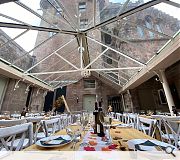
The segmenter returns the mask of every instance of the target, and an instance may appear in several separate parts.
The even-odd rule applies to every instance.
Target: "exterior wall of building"
[[[108,104],[108,96],[113,95],[118,95],[118,91],[115,90],[103,83],[95,77],[92,76],[86,79],[88,79],[95,80],[96,84],[96,88],[94,89],[90,89],[84,88],[84,79],[82,79],[76,83],[67,86],[66,96],[66,100],[69,107],[72,111],[82,110],[83,108],[83,96],[86,95],[96,95],[98,101],[103,101],[102,105],[104,109],[106,109]],[[78,104],[77,101],[77,96],[78,98]]]
[[[19,88],[15,90],[14,89],[15,83],[16,85],[16,80],[12,79],[9,79],[8,86],[6,90],[5,96],[3,102],[2,106],[2,110],[7,111],[5,110],[10,111],[22,111],[23,107],[25,107],[26,104],[27,94],[25,94],[26,84],[22,82],[19,83]]]
[[[141,12],[139,12],[130,16],[126,17],[126,20],[119,20],[119,22],[110,24],[104,27],[103,30],[117,37],[109,37],[106,33],[102,32],[102,41],[106,44],[119,51],[139,61],[140,62],[145,63],[153,57],[158,51],[168,40],[167,38],[161,35],[154,32],[150,32],[147,28],[152,29],[158,32],[171,36],[178,31],[180,23],[177,19],[156,9],[152,7]],[[114,60],[111,65],[115,67],[119,67],[132,66],[138,66],[138,64],[116,53],[111,51],[107,51],[106,54],[115,59],[119,61],[118,65]],[[137,70],[124,70],[123,72],[119,70],[119,75],[127,79],[129,79],[133,74],[137,72]],[[112,9],[110,5],[106,10],[106,11]],[[120,10],[118,6],[116,10]],[[122,41],[124,39],[129,42]],[[108,62],[105,58],[104,61]],[[109,65],[104,65],[107,67]],[[123,83],[125,81],[122,79]],[[112,4],[112,8],[114,7]],[[102,19],[105,17],[101,17]]]
[[[11,38],[4,32],[0,28],[0,47],[1,45],[0,52],[0,58],[1,58],[9,62],[10,63],[12,63],[26,53],[26,51],[20,46],[16,43],[17,42],[12,41],[8,43],[7,42],[11,40]],[[25,70],[29,68],[30,67],[31,67],[33,59],[30,55],[25,56],[23,59],[22,59],[16,63],[14,64],[18,67]],[[8,44],[5,44],[6,42]]]
[[[158,93],[158,90],[163,89],[163,87],[160,81],[155,81],[156,77],[154,77],[150,79],[137,87],[131,90],[130,91],[130,92],[132,99],[130,98],[129,97],[128,93],[124,93],[125,104],[127,112],[128,111],[134,111],[145,110],[143,111],[152,110],[159,110],[168,112],[169,110],[167,103],[163,104],[162,103],[160,99],[160,97]],[[180,109],[180,62],[177,62],[177,63],[166,69],[165,73],[168,81],[174,101],[175,105],[178,108],[176,109]],[[132,102],[133,109],[132,110],[131,103]]]
[[[17,80],[6,77],[5,77],[7,80],[8,81],[6,87],[5,87],[3,96],[1,100],[1,109],[2,111],[6,111],[7,110],[12,112],[15,111],[22,111],[23,107],[25,107],[28,94],[26,93],[25,92],[26,89],[28,84],[21,82],[19,84],[19,88],[15,90],[14,89],[15,83],[16,85]],[[1,30],[0,31],[0,45],[2,45],[2,47],[0,49],[0,58],[1,58],[11,63],[13,62],[24,54],[26,53],[18,44],[13,41],[5,45],[3,44],[5,43],[11,39],[6,33]],[[37,90],[34,86],[34,91],[30,100],[29,108],[33,110],[36,110],[37,107],[35,106],[38,106],[38,111],[43,110],[43,106],[44,100],[43,94],[44,94],[42,90],[41,89],[39,93],[36,97],[36,90]],[[31,68],[33,58],[29,55],[26,56],[16,64],[16,65],[22,69],[28,69],[30,66]]]
[[[17,81],[14,79],[9,79],[9,81],[7,85],[6,91],[4,96],[2,105],[1,110],[4,111],[12,111],[10,112],[17,111],[22,111],[22,110],[26,105],[26,104],[28,93],[25,93],[26,87],[27,89],[27,84],[23,82],[21,82],[20,81],[19,86],[20,87],[15,90],[14,91],[14,87]],[[30,111],[41,111],[43,110],[44,102],[44,95],[43,97],[44,92],[41,90],[40,90],[38,95],[36,94],[37,92],[37,88],[33,88],[33,91],[31,96],[29,105],[28,107]]]
[[[168,81],[171,91],[174,101],[175,105],[179,110],[180,108],[180,61],[178,61],[178,62],[166,69],[165,71]]]
[[[31,97],[29,108],[30,110],[35,111],[40,111],[38,112],[43,111],[44,107],[44,103],[45,99],[44,91],[43,90],[39,90],[38,92],[38,88],[33,88],[32,92]]]

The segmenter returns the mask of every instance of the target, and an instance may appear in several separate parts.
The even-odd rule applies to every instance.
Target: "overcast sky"
[[[24,22],[32,25],[39,26],[40,22],[40,18],[39,18],[27,11],[21,7],[12,2],[10,3],[8,3],[0,5],[0,13],[7,15],[20,20]],[[20,45],[27,51],[31,50],[34,47],[38,31],[29,31],[28,32],[16,40],[16,42]],[[154,7],[180,20],[180,9],[169,5],[164,3],[162,3],[157,5]],[[37,9],[41,8],[39,6],[39,1],[41,0],[21,0],[21,2],[23,2],[28,6],[36,11],[40,14],[42,14],[42,11]],[[12,38],[13,38],[25,30],[15,29],[0,28],[2,29]],[[0,22],[5,22],[14,23],[16,22],[0,17]],[[124,2],[127,0],[109,0],[112,2]],[[180,0],[171,0],[178,3],[180,3]],[[131,2],[134,2],[138,0],[136,0],[131,0]],[[147,2],[151,0],[143,0]]]

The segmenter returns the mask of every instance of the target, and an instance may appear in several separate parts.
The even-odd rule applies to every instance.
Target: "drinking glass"
[[[20,111],[14,111],[14,113],[10,115],[14,118],[17,119],[19,119],[21,116]]]
[[[89,122],[89,114],[87,113],[82,113],[81,116],[81,122],[82,132],[83,130],[85,135],[85,129],[87,125]]]
[[[79,113],[74,120],[74,124],[77,124],[75,125],[71,125],[67,127],[66,128],[66,133],[72,138],[73,146],[72,147],[74,151],[75,147],[75,144],[80,140],[81,134],[81,116]]]
[[[112,117],[108,115],[104,116],[105,115],[100,115],[99,118],[100,121],[103,125],[106,130],[106,132],[108,135],[108,140],[107,145],[113,144],[112,143],[110,132],[110,129],[112,121]]]

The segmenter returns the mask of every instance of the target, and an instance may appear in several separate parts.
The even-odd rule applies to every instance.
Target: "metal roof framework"
[[[169,41],[173,40],[173,36],[180,30],[180,19],[175,18],[176,24],[174,31],[168,33],[158,28],[153,28],[155,22],[150,26],[140,22],[139,15],[143,15],[146,12],[150,12],[150,16],[153,15],[152,10],[157,11],[159,6],[165,6],[167,10],[170,6],[179,9],[180,5],[174,0],[144,0],[135,2],[132,0],[108,0],[105,4],[103,0],[81,1],[86,2],[84,6],[80,6],[80,0],[75,0],[73,4],[68,0],[21,0],[5,3],[7,1],[3,0],[0,6],[0,28],[2,33],[6,34],[4,42],[0,46],[0,52],[3,52],[9,45],[19,50],[16,57],[12,59],[1,54],[0,57],[1,61],[6,63],[11,67],[15,68],[21,72],[25,77],[30,76],[54,89],[74,83],[92,72],[96,72],[104,77],[113,84],[121,87],[125,86],[134,75],[147,66],[148,62],[152,60],[157,55],[159,50]],[[31,49],[25,47],[31,40],[33,35],[35,43]],[[147,35],[137,34],[137,29],[150,34],[149,38]],[[111,39],[110,43],[105,42],[103,35]],[[36,57],[35,61],[29,65],[24,63],[29,63],[29,61]],[[163,13],[157,15],[158,19],[163,19]],[[150,43],[157,48],[146,47]],[[128,37],[125,31],[130,33]],[[114,12],[110,13],[111,9]],[[28,16],[24,18],[23,15]],[[122,48],[122,46],[127,46]]]

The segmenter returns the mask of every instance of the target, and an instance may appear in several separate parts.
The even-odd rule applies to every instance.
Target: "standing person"
[[[178,116],[178,112],[175,106],[172,106],[172,110],[174,115]]]
[[[112,106],[110,104],[108,107],[108,113],[111,113],[112,111]]]
[[[21,116],[24,116],[25,117],[27,112],[25,107],[24,109],[23,107],[22,113],[21,111]]]

